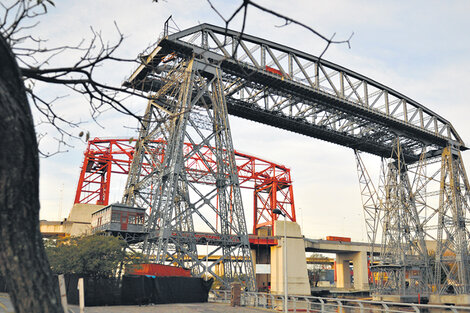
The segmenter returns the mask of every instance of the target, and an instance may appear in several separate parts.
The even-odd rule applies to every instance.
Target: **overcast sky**
[[[467,91],[469,87],[470,53],[469,22],[470,1],[443,2],[439,1],[257,1],[281,13],[303,22],[329,37],[336,33],[337,40],[347,38],[354,32],[350,49],[345,45],[331,46],[324,58],[367,76],[412,98],[450,121],[466,143],[470,143],[469,107],[467,103]],[[329,235],[346,236],[362,242],[366,239],[356,168],[353,151],[336,145],[241,119],[230,117],[235,149],[291,167],[297,213],[306,237],[321,238]],[[117,40],[114,21],[126,38],[117,55],[126,58],[133,58],[149,45],[157,40],[163,29],[164,21],[171,15],[181,30],[204,22],[222,26],[222,21],[210,8],[206,1],[179,1],[173,0],[154,2],[150,0],[131,1],[120,0],[108,1],[79,1],[58,1],[35,29],[35,33],[44,39],[49,39],[48,45],[74,44],[91,37],[90,27],[103,33],[103,37],[111,42]],[[73,203],[85,143],[75,140],[67,152],[41,160],[41,218],[51,220],[66,217]],[[99,117],[100,126],[90,121],[87,104],[83,97],[74,95],[69,91],[39,84],[36,89],[46,97],[69,96],[56,103],[57,110],[69,118],[82,121],[80,128],[71,130],[77,135],[81,130],[90,131],[92,137],[129,137],[135,135],[130,127],[137,123],[131,118],[109,110]],[[248,14],[247,33],[318,55],[324,49],[324,43],[310,33],[295,26],[277,28],[284,22],[250,7]],[[100,78],[108,82],[118,84],[131,74],[136,65],[123,63],[102,68]],[[41,125],[37,130],[50,136],[41,143],[43,150],[54,151],[53,131]],[[238,1],[212,1],[225,17],[232,12]],[[252,228],[252,198],[249,193],[244,201],[248,229]],[[129,107],[139,112],[145,109],[145,103],[130,98]],[[57,64],[67,64],[74,55],[64,55],[53,61]],[[119,201],[123,190],[114,190],[110,201]],[[379,167],[377,158],[366,158],[371,167]],[[462,155],[469,165],[470,152]],[[237,19],[232,25],[235,30],[241,25]]]

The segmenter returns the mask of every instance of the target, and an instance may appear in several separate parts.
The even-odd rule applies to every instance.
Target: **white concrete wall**
[[[71,210],[67,221],[72,223],[70,228],[66,229],[66,232],[73,236],[78,236],[86,234],[91,231],[91,215],[96,211],[104,207],[104,205],[88,204],[74,204]]]
[[[284,294],[284,288],[284,258],[283,249],[285,244],[283,239],[285,226],[287,238],[287,265],[288,287],[288,293],[294,295],[310,295],[310,285],[308,280],[308,276],[304,242],[298,223],[292,222],[276,221],[274,225],[274,235],[283,238],[279,240],[278,246],[271,247],[271,292],[275,294]]]
[[[78,204],[74,204],[71,210],[67,219],[67,220],[72,222],[91,223],[91,214],[99,210],[105,206],[103,205],[90,204],[86,204],[76,203]]]
[[[60,233],[64,235],[78,236],[86,234],[91,232],[91,214],[96,211],[104,207],[104,205],[86,204],[74,204],[72,208],[66,221],[58,221],[53,224],[46,221],[42,222],[40,228],[42,233],[46,234],[49,233]]]

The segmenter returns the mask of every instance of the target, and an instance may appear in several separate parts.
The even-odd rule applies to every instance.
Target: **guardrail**
[[[450,312],[455,313],[470,313],[470,307],[447,305],[436,305],[374,301],[347,299],[331,298],[307,296],[300,296],[290,295],[288,298],[288,312],[314,312],[329,313],[333,312],[342,313],[395,313],[399,312],[432,313]],[[278,311],[283,311],[284,307],[284,296],[266,293],[252,292],[241,292],[241,305],[275,310]],[[227,290],[211,290],[209,296],[209,302],[217,302],[230,303],[231,297],[231,292]]]

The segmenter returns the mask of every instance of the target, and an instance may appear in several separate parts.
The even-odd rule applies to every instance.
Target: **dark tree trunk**
[[[39,166],[37,142],[30,108],[26,96],[24,84],[20,76],[20,71],[9,45],[0,34],[0,272],[6,278],[11,298],[17,313],[45,312],[63,312],[59,298],[57,284],[50,270],[39,230]]]

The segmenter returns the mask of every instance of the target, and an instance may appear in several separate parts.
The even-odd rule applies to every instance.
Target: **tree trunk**
[[[0,272],[6,279],[12,302],[17,313],[47,312],[63,312],[60,302],[57,283],[52,275],[45,252],[39,228],[39,170],[38,149],[31,111],[27,99],[24,84],[20,76],[20,71],[10,47],[0,34]]]

